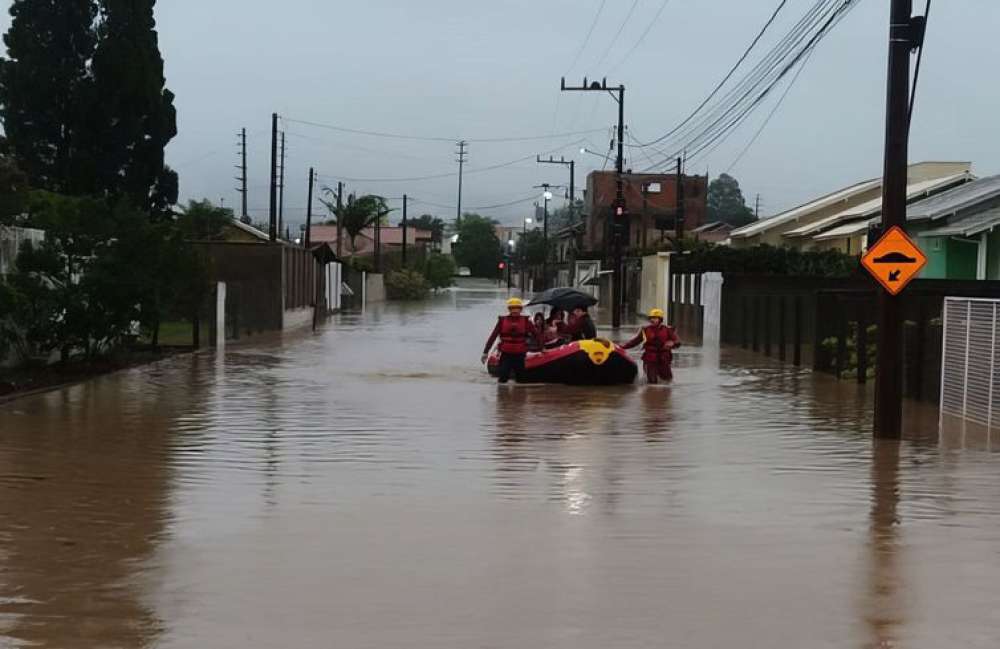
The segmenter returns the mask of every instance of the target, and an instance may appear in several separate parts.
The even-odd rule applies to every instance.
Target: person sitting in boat
[[[586,307],[579,306],[572,309],[570,320],[566,328],[566,333],[572,341],[586,340],[596,338],[597,334],[596,328],[590,316]]]
[[[543,311],[535,314],[532,320],[537,335],[529,335],[527,341],[528,347],[528,351],[537,352],[542,350],[547,340],[547,334],[545,322],[545,317]]]
[[[505,316],[500,316],[484,348],[482,359],[483,364],[487,362],[489,353],[497,339],[500,339],[500,357],[498,371],[498,382],[504,384],[508,382],[512,372],[519,382],[524,372],[526,354],[528,350],[528,336],[538,337],[539,333],[535,328],[530,318],[522,314],[524,303],[518,298],[511,298],[507,303],[509,315]]]
[[[553,332],[555,340],[561,341],[568,339],[566,335],[566,329],[565,314],[563,310],[558,308],[553,308],[550,313],[546,323],[547,327]]]
[[[649,325],[641,328],[636,336],[621,346],[625,349],[630,349],[642,344],[643,348],[642,360],[648,384],[657,384],[660,379],[669,382],[673,380],[672,369],[672,351],[680,346],[680,340],[673,328],[663,324],[664,314],[663,309],[655,308],[649,312]]]

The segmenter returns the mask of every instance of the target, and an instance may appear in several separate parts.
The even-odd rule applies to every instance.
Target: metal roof
[[[980,203],[993,199],[1000,199],[1000,174],[976,180],[944,192],[908,207],[907,212],[907,220],[939,219],[951,215]]]
[[[969,215],[937,228],[920,233],[917,235],[923,237],[934,236],[967,236],[979,234],[1000,225],[1000,206],[987,210]]]
[[[735,230],[730,235],[734,238],[742,238],[754,236],[768,230],[777,225],[795,220],[812,212],[849,199],[858,194],[881,186],[881,178],[860,182],[789,210],[785,212],[756,222]]]
[[[872,223],[877,222],[879,219],[863,219],[865,220],[851,222],[814,236],[813,239],[819,241],[847,237],[857,235],[867,231]]]
[[[882,196],[852,207],[820,220],[812,222],[794,230],[784,233],[784,237],[801,237],[819,232],[836,224],[872,216],[879,214],[882,208]],[[923,194],[937,190],[971,178],[971,174],[964,172],[958,174],[912,183],[907,186],[906,195],[908,201],[919,197]],[[870,220],[864,220],[866,227]]]

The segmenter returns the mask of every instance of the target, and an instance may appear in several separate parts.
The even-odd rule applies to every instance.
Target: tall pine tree
[[[91,67],[93,78],[91,107],[88,132],[92,137],[94,185],[98,190],[111,195],[128,197],[138,207],[155,212],[164,210],[177,201],[178,181],[176,173],[165,165],[164,148],[177,133],[173,93],[165,87],[164,64],[159,50],[154,13],[155,0],[100,0],[101,12],[98,30],[99,39]]]
[[[74,163],[78,154],[81,107],[80,101],[87,78],[87,65],[94,52],[96,41],[94,26],[97,10],[95,0],[13,0],[10,10],[12,23],[4,38],[8,53],[7,58],[0,59],[0,114],[6,135],[6,149],[15,156],[35,187],[61,192],[76,191],[74,176],[78,165]]]

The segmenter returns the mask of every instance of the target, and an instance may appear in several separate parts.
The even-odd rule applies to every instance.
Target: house
[[[851,211],[862,206],[880,204],[882,179],[881,177],[861,181],[830,193],[771,217],[763,219],[735,230],[730,234],[729,245],[736,247],[750,247],[762,244],[777,246],[800,246],[799,236],[803,228],[810,230],[812,225],[836,216],[837,220],[830,221],[823,227],[832,227],[843,221],[857,216]],[[971,178],[971,162],[948,162],[926,161],[910,165],[908,169],[908,181],[911,186],[926,182],[948,179],[950,183],[959,184]]]
[[[698,227],[691,231],[691,235],[695,240],[713,243],[721,243],[727,240],[734,229],[733,225],[719,221],[714,221]]]
[[[623,239],[623,250],[627,253],[657,245],[668,235],[674,236],[678,204],[677,196],[678,178],[676,174],[624,174],[623,178],[625,198],[629,217]],[[584,216],[586,228],[582,244],[584,250],[594,252],[608,250],[609,233],[617,191],[617,173],[613,171],[594,171],[588,175]],[[688,233],[706,221],[708,177],[686,176],[682,177],[684,191],[684,228]]]
[[[867,248],[867,238],[870,227],[881,222],[882,198],[880,190],[878,197],[872,200],[836,213],[828,217],[785,233],[784,237],[793,245],[802,249],[837,250],[849,254],[861,255]],[[970,182],[975,179],[969,171],[955,175],[909,183],[906,190],[906,200],[908,205],[913,205],[937,194]]]
[[[376,234],[374,228],[365,228],[355,240],[353,250],[351,240],[347,232],[343,233],[344,240],[341,249],[342,253],[346,255],[365,256],[374,255]],[[403,228],[398,226],[380,226],[379,231],[380,242],[383,251],[401,249],[403,244]],[[311,227],[310,234],[311,243],[328,243],[335,249],[338,237],[338,229],[336,225],[320,225]],[[431,247],[433,235],[430,231],[407,227],[407,247]]]

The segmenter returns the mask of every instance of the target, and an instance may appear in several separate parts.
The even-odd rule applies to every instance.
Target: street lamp
[[[610,156],[585,148],[581,148],[579,153],[584,153],[593,155],[599,157],[603,159],[607,162],[610,161]]]
[[[520,270],[521,286],[522,294],[526,289],[526,271],[527,263],[526,256],[527,248],[525,240],[526,236],[527,226],[533,224],[533,219],[530,217],[525,217],[523,221],[521,244],[520,263]],[[537,203],[534,204],[537,210]]]

